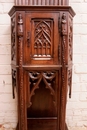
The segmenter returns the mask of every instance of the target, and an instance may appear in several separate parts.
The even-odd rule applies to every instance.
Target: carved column
[[[61,111],[60,109],[61,113],[60,120],[61,120],[60,123],[60,130],[65,130],[65,114],[66,108],[65,110],[66,106],[66,99],[67,87],[66,86],[67,82],[67,78],[66,75],[67,77],[66,63],[66,52],[67,38],[67,21],[66,14],[64,13],[62,14],[61,23],[61,41],[62,55],[62,68],[61,72],[62,76],[62,81],[61,88],[62,86],[61,91],[61,106],[60,104],[61,108],[60,106]]]
[[[24,92],[23,77],[23,66],[22,68],[23,62],[23,39],[24,41],[23,37],[24,33],[23,35],[23,23],[24,25],[23,20],[23,13],[19,13],[18,15],[17,28],[18,43],[19,49],[18,50],[19,58],[18,62],[19,60],[18,65],[19,63],[18,80],[19,81],[18,84],[19,89],[18,87],[19,94],[18,92],[19,96],[18,94],[19,98],[18,96],[19,104],[19,109],[18,107],[19,111],[19,119],[20,117],[19,122],[19,129],[22,130],[27,130],[26,125],[25,112],[24,97]]]

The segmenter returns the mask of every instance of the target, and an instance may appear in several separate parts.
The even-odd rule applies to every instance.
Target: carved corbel
[[[13,100],[15,98],[15,94],[14,89],[16,86],[16,70],[12,69],[12,86],[13,96]]]

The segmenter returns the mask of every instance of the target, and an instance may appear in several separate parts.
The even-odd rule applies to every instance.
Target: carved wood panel
[[[59,37],[59,33],[58,28],[59,28],[58,24],[59,12],[54,15],[54,13],[45,12],[45,14],[44,12],[40,18],[39,13],[32,13],[32,18],[30,14],[26,14],[26,43],[24,47],[24,51],[26,52],[24,55],[24,57],[25,63],[30,64],[50,64],[50,65],[54,64],[58,64],[58,62],[60,62],[61,58],[60,60],[61,53],[60,55],[61,51],[61,46],[59,46],[59,41],[58,43]],[[26,58],[27,57],[29,58]]]
[[[35,19],[31,21],[33,22],[33,24],[34,28],[33,26],[34,30],[34,44],[32,50],[34,50],[33,53],[33,57],[39,58],[41,57],[45,58],[43,57],[49,57],[47,58],[52,57],[52,51],[53,47],[52,49],[53,45],[53,20],[49,19]]]
[[[69,0],[15,0],[15,5],[68,5],[69,4]]]
[[[29,95],[28,98],[29,98],[28,101],[28,105],[29,113],[30,117],[32,115],[36,116],[38,114],[34,111],[38,111],[37,112],[39,111],[38,116],[57,116],[57,93],[58,93],[57,91],[59,86],[57,86],[58,82],[56,78],[58,78],[57,76],[57,72],[55,71],[32,71],[30,72],[29,73],[29,80],[28,95]],[[36,103],[36,102],[38,102],[38,107]],[[47,114],[47,115],[45,114],[46,112]],[[32,112],[33,109],[33,114]]]

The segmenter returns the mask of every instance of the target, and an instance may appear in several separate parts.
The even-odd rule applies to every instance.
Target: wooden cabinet
[[[13,97],[15,97],[14,89],[15,85],[17,89],[18,101],[18,129],[21,130],[66,130],[65,119],[66,111],[67,95],[68,89],[70,97],[71,95],[72,70],[72,64],[73,32],[73,17],[75,14],[70,6],[13,6],[9,13],[11,17],[11,45],[12,75]]]

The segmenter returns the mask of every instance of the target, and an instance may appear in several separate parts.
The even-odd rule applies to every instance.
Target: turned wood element
[[[69,3],[69,1],[67,0],[15,0],[15,5],[68,5]]]
[[[16,79],[17,81],[16,76],[17,73],[15,69],[12,69],[12,86],[13,98],[15,98],[15,94],[14,89],[17,85],[16,84]]]
[[[19,95],[20,109],[19,108],[20,112],[20,120],[21,124],[20,129],[23,130],[25,129],[25,122],[24,118],[25,120],[24,115],[24,96],[23,81],[23,66],[22,68],[23,60],[23,17],[22,13],[20,13],[18,14],[17,25],[17,32],[18,40],[19,54]]]
[[[29,88],[29,92],[28,92],[30,96],[29,97],[29,101],[28,105],[29,103],[28,107],[30,107],[32,104],[31,99],[34,94],[35,96],[35,90],[38,89],[39,89],[39,85],[42,80],[43,80],[44,84],[45,84],[45,88],[50,90],[50,93],[53,97],[53,102],[55,106],[56,104],[56,95],[55,90],[52,86],[52,84],[56,84],[55,83],[56,72],[54,71],[47,71],[45,72],[41,71],[43,72],[31,71],[33,72],[29,72],[29,81],[30,87]],[[30,91],[31,86],[32,83],[33,87]]]

